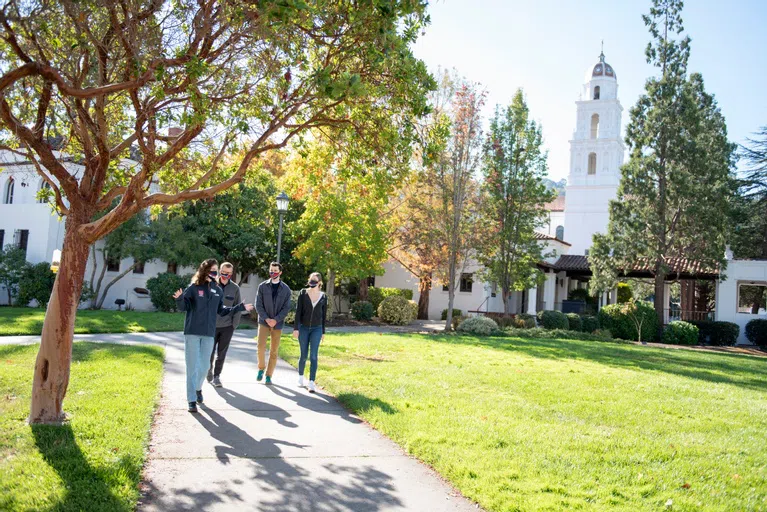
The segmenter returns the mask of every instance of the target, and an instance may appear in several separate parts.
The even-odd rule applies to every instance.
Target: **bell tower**
[[[621,136],[621,117],[623,109],[617,97],[617,80],[615,70],[606,62],[603,51],[597,63],[588,69],[579,99],[576,103],[577,110],[576,125],[570,145],[570,165],[565,198],[565,228],[564,239],[573,245],[568,253],[575,255],[584,255],[591,245],[593,233],[606,232],[609,216],[609,201],[616,197],[625,148]]]

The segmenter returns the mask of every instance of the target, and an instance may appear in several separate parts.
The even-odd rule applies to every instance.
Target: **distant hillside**
[[[557,182],[547,178],[543,180],[543,181],[549,189],[556,191],[559,196],[565,196],[566,179],[562,179]]]

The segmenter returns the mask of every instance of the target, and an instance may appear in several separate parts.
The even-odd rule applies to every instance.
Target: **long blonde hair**
[[[316,277],[319,282],[318,287],[321,290],[324,283],[323,282],[321,273],[317,272],[314,272],[310,274],[309,279],[310,280],[314,277]]]

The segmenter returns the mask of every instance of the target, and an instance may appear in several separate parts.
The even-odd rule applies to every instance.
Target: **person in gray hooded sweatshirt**
[[[240,313],[234,313],[230,315],[217,317],[214,344],[210,357],[211,366],[207,375],[207,380],[215,387],[223,387],[220,378],[228,349],[234,332],[240,321]],[[241,302],[240,287],[232,281],[234,267],[230,262],[225,262],[220,265],[220,272],[218,278],[218,283],[223,292],[223,302],[225,306],[231,307]]]
[[[217,317],[252,310],[253,305],[240,303],[232,307],[223,306],[223,292],[215,281],[218,275],[218,263],[216,259],[207,259],[201,263],[189,287],[185,290],[180,289],[173,295],[178,309],[186,312],[184,326],[186,375],[187,398],[189,412],[197,412],[197,403],[203,404],[202,386],[210,365],[210,355],[213,348]]]

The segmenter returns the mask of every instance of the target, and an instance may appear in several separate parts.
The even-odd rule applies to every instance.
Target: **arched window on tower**
[[[595,115],[594,113],[591,118],[591,122],[590,139],[594,139],[598,138],[599,126],[599,115],[595,113]]]
[[[3,199],[3,204],[12,204],[13,200],[15,184],[14,178],[10,177],[7,182],[4,192]]]
[[[588,175],[595,175],[596,173],[596,154],[594,153],[590,153],[588,159]]]
[[[595,86],[594,89],[593,99],[595,100],[599,100],[600,98],[600,86]]]
[[[561,240],[565,239],[564,238],[564,226],[560,225],[556,227],[555,235],[556,239]]]

